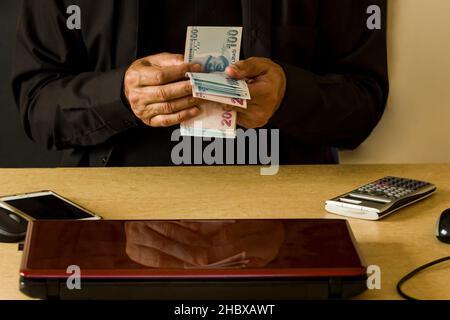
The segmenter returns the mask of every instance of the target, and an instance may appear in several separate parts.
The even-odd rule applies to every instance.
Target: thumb
[[[226,69],[226,73],[231,77],[239,79],[250,78],[254,78],[259,76],[267,72],[268,67],[263,61],[259,61],[255,58],[249,58],[249,59],[237,62],[237,63],[231,66]]]

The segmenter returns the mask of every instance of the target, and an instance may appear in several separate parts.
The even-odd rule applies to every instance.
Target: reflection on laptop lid
[[[24,293],[39,298],[48,298],[48,291],[60,298],[106,299],[110,298],[159,299],[271,299],[338,298],[352,296],[366,290],[366,270],[363,260],[358,251],[348,223],[344,220],[186,220],[156,221],[102,221],[36,221],[30,224],[27,236],[21,270],[21,288]],[[67,271],[70,265],[79,268],[83,290],[67,290],[66,280],[72,273]],[[55,286],[49,291],[49,285]]]

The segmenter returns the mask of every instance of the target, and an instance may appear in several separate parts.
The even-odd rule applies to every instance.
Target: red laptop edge
[[[20,290],[29,297],[42,299],[95,299],[178,300],[272,300],[335,299],[349,298],[366,291],[366,267],[348,222],[340,219],[275,219],[271,220],[164,220],[130,221],[109,220],[89,221],[34,221],[29,223],[20,272]],[[80,269],[79,287],[75,288],[67,283],[73,280],[71,265]],[[209,264],[193,264],[200,259],[196,256],[207,257]]]

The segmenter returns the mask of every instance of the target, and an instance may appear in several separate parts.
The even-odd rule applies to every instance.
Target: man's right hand
[[[135,61],[125,73],[124,82],[124,92],[134,114],[147,125],[153,127],[167,127],[179,124],[196,116],[200,113],[199,105],[200,100],[192,97],[192,88],[189,80],[185,80],[185,76],[186,72],[201,72],[201,66],[185,63],[182,55],[165,53],[149,56]]]

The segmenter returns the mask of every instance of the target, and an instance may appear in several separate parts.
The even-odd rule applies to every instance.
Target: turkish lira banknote
[[[250,97],[247,86],[235,80],[227,79],[224,73],[225,69],[239,61],[242,35],[242,27],[188,27],[186,41],[185,62],[200,64],[204,75],[196,74],[190,78],[193,83],[193,96],[203,99],[204,103],[200,104],[201,114],[195,118],[181,124],[181,135],[188,136],[230,138],[236,138],[236,122],[237,114],[232,108],[224,105],[247,108],[247,101]]]
[[[231,108],[233,107],[223,104],[219,104],[209,101],[204,101],[199,107],[202,113],[200,115],[181,124],[181,135],[184,136],[204,137],[219,138],[236,138],[236,111]]]
[[[232,79],[226,76],[226,74],[220,73],[207,74],[203,73],[189,73],[185,74],[190,80],[193,87],[193,93],[195,94],[199,93],[208,94],[212,94],[225,97],[234,98],[238,98],[248,100],[251,98],[247,84],[245,81]]]

